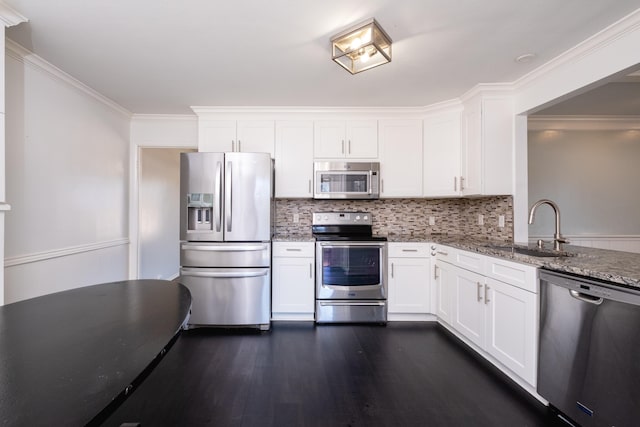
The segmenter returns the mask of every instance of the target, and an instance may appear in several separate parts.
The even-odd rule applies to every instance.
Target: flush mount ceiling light
[[[391,61],[391,49],[392,41],[388,34],[383,30],[375,19],[369,19],[342,32],[336,35],[331,38],[333,56],[332,59],[352,74],[358,73],[389,62]]]

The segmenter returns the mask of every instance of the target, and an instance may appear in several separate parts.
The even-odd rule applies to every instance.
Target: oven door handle
[[[382,284],[366,285],[334,285],[322,284],[322,287],[330,289],[335,290],[345,291],[345,287],[354,290],[358,290],[363,291],[379,289],[380,288],[384,286]]]
[[[360,302],[325,302],[319,301],[319,305],[322,306],[382,306],[386,305],[386,303],[382,301]]]
[[[386,243],[375,243],[361,242],[355,241],[351,243],[342,243],[344,242],[339,243],[323,242],[318,242],[318,246],[319,245],[324,248],[343,248],[347,249],[357,247],[377,248],[382,249],[386,248]]]

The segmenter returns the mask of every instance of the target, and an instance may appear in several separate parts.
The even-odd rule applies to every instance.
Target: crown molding
[[[466,102],[475,97],[480,95],[485,96],[491,97],[495,96],[497,97],[512,96],[514,92],[515,88],[513,83],[479,83],[463,94],[460,98],[461,102]]]
[[[0,1],[0,20],[4,25],[5,27],[9,27],[17,25],[23,22],[28,22],[28,19],[24,16],[6,4],[2,1]]]
[[[512,83],[514,89],[518,90],[532,83],[564,65],[571,62],[576,62],[585,57],[607,46],[631,32],[637,31],[640,27],[640,8],[624,17],[583,41],[518,79]]]
[[[197,121],[197,116],[193,114],[151,114],[135,113],[131,115],[131,120],[156,121]]]
[[[217,115],[245,115],[249,114],[264,115],[287,115],[291,116],[300,115],[312,115],[316,117],[324,115],[339,115],[343,114],[354,115],[374,115],[378,116],[393,115],[406,115],[422,116],[435,113],[453,110],[458,110],[462,108],[462,102],[458,99],[451,99],[426,106],[408,107],[319,107],[297,106],[277,107],[269,106],[265,107],[245,106],[192,106],[190,107],[198,117],[203,117]]]
[[[640,116],[542,116],[528,116],[528,130],[542,131],[545,130],[568,130],[591,131],[603,130],[640,131]]]
[[[32,52],[10,39],[5,39],[6,54],[10,57],[22,63],[40,71],[44,72],[51,77],[74,88],[82,93],[95,99],[118,113],[123,115],[128,118],[132,117],[132,113],[112,100],[106,97],[87,85]]]

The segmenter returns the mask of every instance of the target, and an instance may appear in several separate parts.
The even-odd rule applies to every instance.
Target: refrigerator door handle
[[[223,180],[222,171],[222,163],[217,161],[216,170],[216,182],[214,198],[216,200],[217,206],[214,212],[215,228],[216,232],[221,232],[222,213],[222,209],[223,205],[222,200],[222,178]]]
[[[268,269],[261,270],[256,272],[241,272],[209,272],[195,271],[183,269],[182,273],[186,276],[196,277],[217,278],[236,278],[255,277],[259,277],[266,276],[270,273]]]
[[[182,250],[195,250],[200,251],[223,252],[236,252],[259,251],[264,251],[268,249],[268,245],[264,244],[260,245],[251,245],[253,246],[241,245],[236,246],[226,245],[212,246],[202,245],[184,244],[180,246]]]
[[[226,164],[225,175],[225,215],[226,231],[231,233],[232,229],[232,162],[228,161]]]

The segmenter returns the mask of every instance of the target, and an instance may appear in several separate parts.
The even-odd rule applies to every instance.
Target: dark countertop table
[[[178,283],[160,280],[132,280],[84,287],[0,306],[0,426],[51,425],[79,426],[88,424],[99,425],[133,391],[155,366],[177,338],[188,318],[192,299],[187,288]]]

